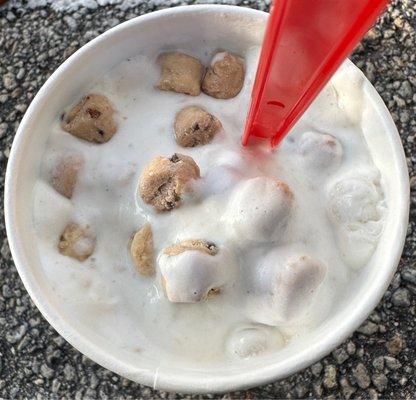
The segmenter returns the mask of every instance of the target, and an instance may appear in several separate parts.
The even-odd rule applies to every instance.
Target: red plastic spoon
[[[252,99],[244,133],[242,140],[243,145],[247,145],[250,137],[271,138],[272,147],[277,145],[301,116],[343,61],[351,52],[374,22],[386,5],[389,0],[275,0],[271,9],[252,95]]]

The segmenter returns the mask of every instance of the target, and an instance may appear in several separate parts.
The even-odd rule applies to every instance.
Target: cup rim
[[[36,95],[25,114],[16,133],[11,150],[6,173],[4,202],[6,229],[12,256],[17,269],[27,291],[35,304],[45,318],[61,336],[82,353],[104,367],[121,375],[157,389],[175,392],[200,393],[216,393],[243,389],[268,383],[288,376],[306,367],[325,356],[348,337],[366,318],[379,302],[392,279],[401,255],[406,235],[409,209],[409,184],[406,160],[397,129],[386,106],[373,86],[368,84],[368,90],[377,113],[387,126],[395,152],[396,163],[400,168],[400,204],[395,205],[399,211],[398,216],[401,228],[397,233],[396,240],[392,247],[389,261],[390,269],[384,268],[370,288],[367,298],[362,300],[356,308],[356,312],[340,321],[337,329],[322,340],[290,358],[249,371],[229,376],[209,377],[202,374],[184,376],[180,373],[162,371],[158,373],[145,368],[137,367],[133,369],[112,355],[108,354],[91,340],[78,333],[77,329],[66,321],[42,293],[42,289],[27,267],[31,260],[25,255],[25,246],[19,238],[17,219],[18,210],[15,201],[23,155],[20,150],[23,144],[28,138],[27,131],[33,114],[38,112],[48,92],[65,73],[67,69],[78,57],[109,38],[134,25],[181,13],[209,12],[216,13],[228,13],[257,18],[266,21],[268,13],[237,6],[208,4],[202,5],[181,6],[157,11],[131,19],[105,32],[82,47],[61,64],[45,83]]]

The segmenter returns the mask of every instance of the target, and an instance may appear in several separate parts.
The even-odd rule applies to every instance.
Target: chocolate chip
[[[170,160],[172,163],[176,163],[180,161],[180,160],[179,156],[175,153],[170,159]]]
[[[101,112],[95,109],[87,108],[87,110],[86,110],[88,114],[89,114],[91,118],[96,119],[100,117],[101,113]]]

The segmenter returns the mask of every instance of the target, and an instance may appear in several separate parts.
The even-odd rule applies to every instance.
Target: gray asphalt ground
[[[365,398],[416,399],[416,331],[415,327],[416,285],[416,208],[415,142],[416,128],[415,116],[416,106],[416,0],[395,0],[353,55],[353,59],[379,91],[391,112],[399,130],[407,156],[412,188],[410,221],[407,240],[399,269],[381,303],[359,330],[337,349],[319,362],[285,380],[246,391],[219,396],[205,396],[211,398],[232,398],[257,399],[280,398]],[[2,217],[0,227],[0,397],[6,399],[87,399],[184,398],[184,396],[155,391],[124,379],[99,366],[82,355],[57,334],[43,318],[31,301],[20,280],[10,255]],[[12,140],[24,112],[38,90],[53,71],[74,51],[93,38],[118,23],[169,5],[170,1],[154,0],[131,7],[117,5],[97,6],[94,0],[87,3],[91,8],[81,7],[74,11],[56,12],[49,4],[36,8],[29,8],[25,1],[7,2],[0,10],[0,140],[1,190]],[[268,9],[267,1],[236,0],[235,4],[262,9]]]

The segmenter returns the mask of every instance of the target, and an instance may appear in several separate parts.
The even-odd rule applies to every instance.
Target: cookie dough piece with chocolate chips
[[[190,106],[182,109],[176,116],[174,126],[175,138],[178,144],[184,147],[193,147],[211,142],[214,137],[222,128],[221,122],[214,116],[198,106]]]
[[[159,156],[152,160],[145,168],[140,176],[139,187],[139,193],[144,202],[151,205],[159,212],[170,210],[179,206],[181,201],[181,197],[187,190],[188,183],[192,180],[200,178],[200,169],[191,157],[184,155],[175,153],[172,157]]]
[[[187,94],[187,95],[198,96],[201,91],[201,82],[204,72],[204,68],[199,60],[186,54],[178,52],[170,52],[159,55],[157,62],[161,65],[162,71],[161,78],[155,87],[161,90],[170,91]]]
[[[65,228],[60,237],[58,245],[58,249],[61,254],[77,259],[79,261],[83,261],[87,259],[94,252],[95,246],[96,241],[95,236],[88,227],[82,227],[75,223],[69,223]]]
[[[87,141],[95,143],[104,143],[109,141],[116,132],[117,128],[114,118],[115,110],[106,96],[98,94],[90,94],[85,97],[67,113],[63,115],[62,128],[74,136]]]
[[[229,99],[235,97],[241,90],[243,86],[245,75],[245,64],[243,59],[228,52],[221,52],[216,54],[213,58],[202,83],[202,88],[203,92],[215,98],[222,99]]]

